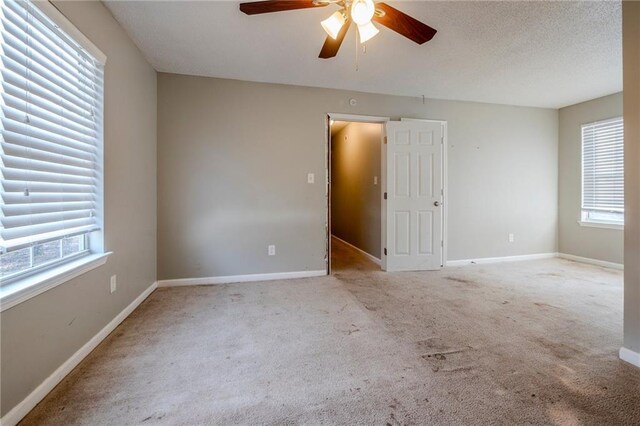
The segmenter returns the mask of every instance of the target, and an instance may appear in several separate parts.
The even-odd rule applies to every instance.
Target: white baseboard
[[[633,351],[624,347],[622,347],[619,352],[619,355],[620,359],[633,365],[640,368],[640,353],[636,352]]]
[[[558,253],[558,257],[565,259],[574,261],[582,263],[590,264],[613,269],[624,270],[624,265],[616,263],[594,259],[578,256],[562,253]]]
[[[0,425],[5,426],[14,426],[21,420],[50,392],[94,349],[126,318],[157,288],[157,281],[149,287],[132,302],[101,330],[66,361],[32,392],[22,401],[0,419]]]
[[[201,285],[212,285],[247,282],[267,281],[287,279],[306,278],[322,276],[327,276],[327,270],[316,270],[314,271],[303,271],[276,273],[252,274],[246,275],[224,276],[197,278],[190,278],[163,280],[158,280],[158,287],[186,286]]]
[[[331,235],[331,237],[348,246],[354,249],[364,255],[370,260],[378,265],[381,265],[381,259],[377,258],[369,253],[361,249],[334,235]]]
[[[530,260],[547,259],[556,257],[558,253],[542,253],[538,254],[523,255],[499,257],[484,258],[460,260],[449,260],[445,263],[447,267],[463,266],[475,264],[486,264]]]

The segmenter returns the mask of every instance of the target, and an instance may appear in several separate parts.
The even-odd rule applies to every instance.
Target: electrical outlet
[[[313,184],[315,181],[315,177],[313,173],[308,173],[307,180],[309,184]]]
[[[268,255],[271,256],[275,256],[276,254],[276,246],[274,245],[269,245],[268,248]]]
[[[508,237],[508,241],[511,243],[515,242],[514,241],[514,235],[513,233],[509,233]]]
[[[117,277],[116,275],[112,275],[110,279],[110,293],[114,293],[116,291],[117,287]]]

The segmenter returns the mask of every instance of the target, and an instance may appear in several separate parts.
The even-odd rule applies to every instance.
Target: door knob
[[[440,202],[439,201],[435,201],[434,204],[434,206],[438,207],[439,205],[440,207]]]

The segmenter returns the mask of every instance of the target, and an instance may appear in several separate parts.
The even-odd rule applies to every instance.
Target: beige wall
[[[588,123],[621,116],[623,107],[622,93],[615,94],[564,108],[559,110],[559,201],[559,252],[599,260],[623,264],[623,230],[618,230],[579,226],[578,222],[581,214],[582,145],[581,134],[581,125]]]
[[[332,234],[343,240],[380,259],[381,249],[381,148],[382,124],[352,122],[332,136],[331,205],[332,214],[331,218]],[[373,183],[375,176],[378,180],[377,184]]]
[[[625,239],[624,243],[625,253],[624,311],[624,346],[633,351],[640,357],[640,2],[623,1],[623,42],[624,72],[624,109],[625,131]]]
[[[557,252],[557,218],[558,110],[436,100],[414,98],[167,74],[159,73],[158,78],[158,230],[158,279],[170,279],[325,269],[326,190],[324,184],[326,156],[325,120],[327,112],[447,120],[449,129],[448,164],[448,259],[461,259]],[[269,243],[277,246],[277,256],[266,256]],[[307,173],[316,173],[316,184],[307,184]],[[515,233],[515,243],[508,243],[508,233]],[[350,106],[349,98],[357,99],[357,106]]]
[[[101,2],[55,2],[56,6],[95,44],[108,56],[105,73],[105,248],[113,253],[106,264],[1,313],[1,412],[3,416],[27,396],[73,354],[156,280],[156,74]],[[118,290],[112,295],[109,290],[109,278],[113,273],[118,275]]]

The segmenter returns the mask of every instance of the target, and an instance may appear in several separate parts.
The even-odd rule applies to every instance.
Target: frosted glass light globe
[[[360,37],[360,43],[364,43],[372,38],[380,32],[370,20],[369,22],[363,25],[358,25],[358,29]]]
[[[352,5],[351,10],[351,16],[354,22],[359,25],[364,25],[370,22],[374,15],[375,11],[375,6],[373,0],[355,0]]]
[[[345,17],[341,11],[337,11],[325,20],[321,22],[321,24],[327,34],[334,39],[336,39],[340,31],[345,23]]]

